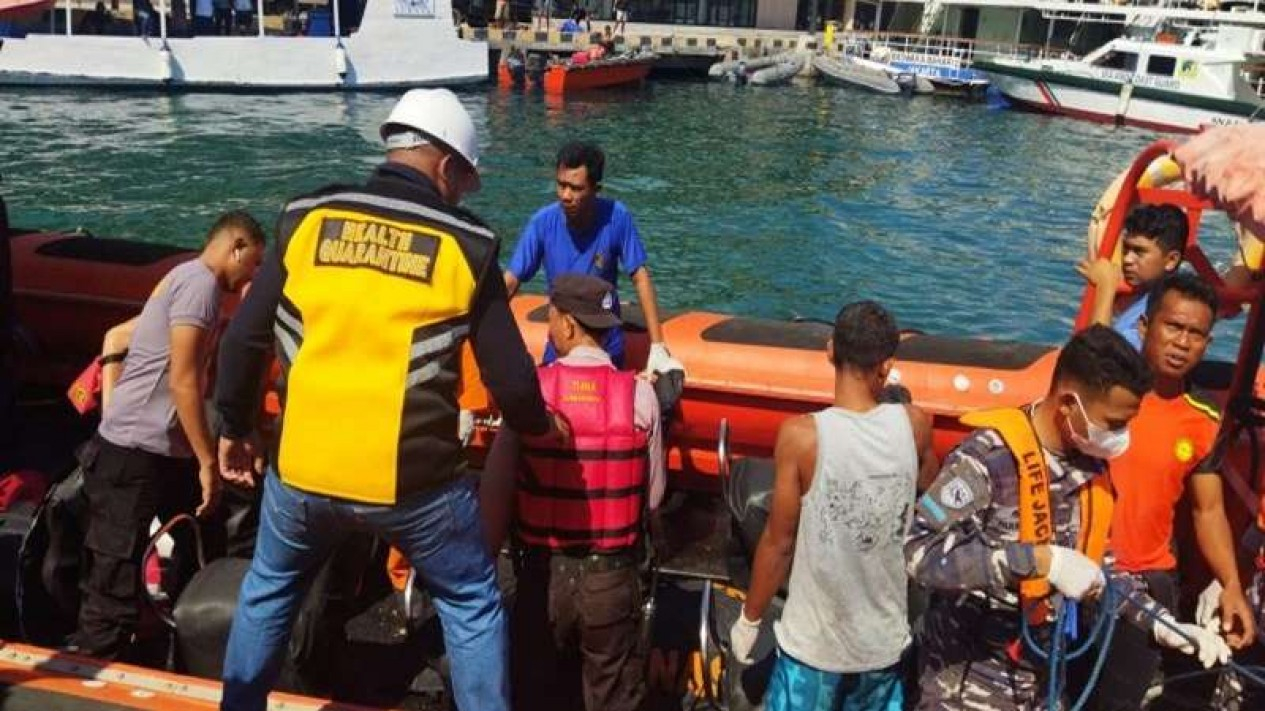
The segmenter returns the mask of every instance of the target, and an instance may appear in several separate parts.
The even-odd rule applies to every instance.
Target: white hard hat
[[[390,127],[397,126],[422,133],[427,141],[441,143],[465,159],[477,177],[479,158],[478,138],[474,123],[470,116],[455,95],[447,89],[412,89],[402,96],[380,128],[380,135],[385,142],[389,135],[395,133]]]

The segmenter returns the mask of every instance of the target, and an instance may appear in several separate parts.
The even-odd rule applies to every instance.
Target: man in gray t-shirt
[[[834,406],[816,413],[791,418],[781,425],[775,448],[775,478],[770,515],[756,551],[751,582],[741,614],[731,630],[732,650],[737,659],[749,665],[767,606],[789,575],[788,596],[780,619],[774,626],[778,652],[764,701],[766,711],[801,709],[866,709],[870,711],[900,711],[905,699],[899,663],[910,642],[903,546],[913,509],[917,483],[935,474],[931,420],[916,406],[880,403],[880,395],[891,370],[900,338],[894,318],[877,303],[865,301],[846,305],[837,316],[827,352],[835,368]]]
[[[80,652],[107,659],[116,658],[131,637],[138,620],[139,567],[154,516],[166,519],[178,513],[207,514],[215,505],[219,484],[214,447],[203,406],[207,361],[223,295],[239,289],[252,277],[263,257],[265,235],[258,223],[245,212],[229,212],[214,223],[200,256],[174,268],[156,287],[135,322],[121,375],[105,410],[86,467],[84,487],[89,507],[82,603],[73,645]]]

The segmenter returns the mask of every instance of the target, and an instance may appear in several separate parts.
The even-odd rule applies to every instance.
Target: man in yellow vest
[[[1151,389],[1151,376],[1144,360],[1119,334],[1105,326],[1093,326],[1073,337],[1058,357],[1048,395],[1027,407],[972,413],[963,422],[977,428],[946,459],[935,482],[919,500],[905,551],[909,574],[933,592],[920,640],[921,709],[1035,709],[1045,705],[1044,665],[1018,644],[1022,614],[1039,627],[1049,622],[1050,595],[1055,592],[1072,601],[1096,594],[1106,582],[1101,568],[1113,509],[1106,462],[1129,448],[1129,423],[1138,412],[1141,397]],[[1177,624],[1171,614],[1138,592],[1146,609],[1130,604],[1121,611],[1130,623],[1148,628],[1159,644],[1197,655],[1205,666],[1228,659],[1230,651],[1221,637],[1194,624]],[[1160,617],[1182,630],[1182,634],[1153,618]]]
[[[457,706],[472,711],[508,710],[508,630],[492,559],[485,544],[478,504],[458,433],[461,346],[469,339],[483,379],[512,428],[533,435],[559,434],[565,426],[547,415],[534,366],[511,314],[497,265],[498,239],[475,216],[457,207],[464,194],[478,189],[478,141],[473,121],[451,91],[411,90],[398,102],[381,128],[387,157],[363,186],[333,186],[290,202],[280,217],[276,243],[222,341],[216,403],[222,419],[221,472],[230,480],[253,486],[251,430],[271,346],[283,370],[277,384],[283,409],[268,459],[257,548],[242,587],[225,658],[222,709],[262,711],[277,675],[299,601],[327,552],[350,531],[376,532],[404,552],[431,594],[442,622]]]

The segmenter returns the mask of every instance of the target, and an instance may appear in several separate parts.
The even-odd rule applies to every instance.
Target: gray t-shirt
[[[199,258],[174,267],[157,287],[143,308],[134,330],[121,375],[102,418],[98,433],[106,440],[120,447],[136,448],[159,455],[188,458],[194,454],[178,421],[169,385],[171,345],[170,331],[176,325],[189,325],[210,331],[217,325],[221,293],[216,277]]]
[[[801,497],[801,510],[785,608],[774,628],[779,645],[792,657],[819,670],[836,673],[855,673],[881,670],[897,663],[910,642],[903,543],[910,526],[919,467],[917,448],[906,409],[902,405],[884,404],[862,414],[832,407],[814,414],[818,442],[816,466],[810,489]]]

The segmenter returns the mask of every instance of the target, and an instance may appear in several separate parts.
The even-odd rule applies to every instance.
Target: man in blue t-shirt
[[[513,297],[521,284],[531,280],[543,266],[548,286],[564,273],[579,273],[597,276],[615,286],[621,269],[632,281],[642,307],[651,344],[645,372],[656,373],[684,369],[669,354],[664,344],[655,291],[646,264],[647,256],[630,212],[621,202],[598,196],[604,168],[604,154],[597,145],[586,143],[568,143],[559,150],[556,163],[556,185],[558,200],[535,213],[524,228],[504,277],[508,293]],[[608,330],[603,346],[618,367],[623,367],[625,352],[622,328]],[[543,361],[551,362],[556,358],[553,343],[548,343]],[[620,306],[617,291],[611,308],[619,316]]]

